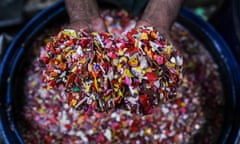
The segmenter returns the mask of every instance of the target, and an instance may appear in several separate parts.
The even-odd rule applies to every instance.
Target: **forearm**
[[[142,20],[145,21],[150,24],[155,26],[157,29],[164,30],[169,30],[170,28],[177,16],[181,7],[181,5],[184,0],[149,0],[148,4],[146,8],[142,17]]]
[[[72,23],[80,21],[86,21],[94,19],[98,17],[99,16],[98,12],[98,8],[96,0],[65,0],[66,7],[70,18],[70,22]]]

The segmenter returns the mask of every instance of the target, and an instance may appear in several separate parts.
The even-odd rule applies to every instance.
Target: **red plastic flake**
[[[42,57],[42,60],[44,64],[47,64],[49,59],[49,58],[45,56],[46,57]]]
[[[147,80],[152,81],[154,81],[158,79],[158,77],[156,73],[152,72],[147,72],[149,73],[146,73]]]

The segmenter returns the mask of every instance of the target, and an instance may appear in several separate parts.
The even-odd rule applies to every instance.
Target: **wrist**
[[[171,25],[168,19],[164,17],[155,16],[155,19],[154,16],[149,16],[145,15],[145,16],[141,18],[141,21],[144,21],[150,25],[155,27],[157,29],[163,31],[169,31],[171,27]]]
[[[87,16],[87,14],[80,14],[77,16],[71,16],[70,19],[70,23],[75,23],[86,22],[86,24],[91,22],[94,21],[94,20],[99,18],[99,16]]]
[[[98,8],[96,0],[76,0],[78,1],[72,0],[65,0],[67,10],[69,15],[70,21],[71,23],[75,23],[80,21],[84,21],[88,22],[94,19],[99,16]]]
[[[85,30],[92,32],[90,31],[102,32],[106,31],[106,29],[103,19],[99,17],[96,17],[96,18],[79,20],[73,22],[72,21],[68,27],[72,29],[78,30],[81,29],[87,29]]]

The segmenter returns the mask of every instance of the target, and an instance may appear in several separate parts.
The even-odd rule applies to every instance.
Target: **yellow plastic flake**
[[[88,93],[90,92],[91,85],[87,84],[85,86],[85,92]]]
[[[123,97],[123,94],[121,90],[118,90],[118,96]]]
[[[77,100],[76,99],[72,99],[71,101],[71,105],[74,106],[77,104]]]
[[[151,36],[153,39],[157,39],[157,35],[156,32],[151,32]]]
[[[118,54],[119,56],[123,56],[127,49],[128,48],[123,48],[125,49],[119,49]]]
[[[134,57],[131,57],[129,61],[129,65],[132,66],[137,66],[139,62],[138,63],[138,59],[135,55]]]
[[[175,64],[173,63],[167,63],[166,65],[171,68],[174,68],[175,66]]]
[[[127,58],[123,56],[124,57],[120,57],[119,62],[120,63],[126,63],[127,62]]]
[[[139,92],[137,88],[134,88],[133,90],[135,94],[139,95]]]
[[[94,41],[95,47],[96,45],[99,50],[100,48],[99,43],[96,41]]]
[[[71,72],[74,73],[77,71],[77,66],[76,65],[72,68]]]
[[[152,72],[152,69],[150,68],[146,68],[145,71],[148,72]]]
[[[75,30],[71,29],[64,29],[62,32],[63,34],[68,36],[77,37],[77,34]]]
[[[134,47],[138,47],[139,41],[137,40],[135,40]]]
[[[93,75],[94,77],[94,85],[97,91],[99,91],[99,89],[97,79],[95,75]]]
[[[113,84],[114,88],[114,90],[116,93],[119,89],[119,84],[115,83]]]
[[[126,127],[127,126],[127,122],[126,121],[122,121],[121,124],[122,127]]]
[[[49,80],[54,80],[55,78],[54,77],[50,77]]]
[[[144,49],[145,52],[147,53],[148,57],[152,59],[153,55],[151,50],[148,50],[147,46],[145,46]]]
[[[147,33],[142,33],[141,36],[141,38],[139,39],[144,40],[148,40],[148,36]]]
[[[56,59],[54,62],[55,65],[58,65],[59,63],[58,59],[57,61]]]
[[[132,78],[133,76],[129,69],[124,69],[123,75],[128,77]]]
[[[168,81],[166,81],[165,84],[166,87],[170,86],[169,85]]]
[[[181,102],[180,105],[182,107],[186,107],[186,104],[183,102]]]
[[[36,86],[37,84],[37,82],[36,81],[32,81],[31,84],[31,86]]]
[[[86,57],[83,57],[79,59],[79,63],[81,64],[85,64],[86,62]]]
[[[97,32],[93,32],[91,33],[93,36],[97,36],[99,34]]]
[[[167,44],[166,50],[167,48],[167,54],[170,55],[171,54],[172,44],[168,45]]]
[[[45,114],[46,112],[46,108],[45,107],[41,107],[39,111],[40,114]]]
[[[109,96],[105,95],[104,98],[105,103],[106,102],[110,100],[111,96]]]
[[[141,72],[142,71],[142,67],[140,66],[139,66],[135,68],[136,71]]]
[[[70,50],[66,53],[65,57],[69,57],[72,56],[73,52],[74,53],[76,52],[74,50]]]
[[[117,69],[119,72],[122,67],[122,64],[118,64],[117,67]]]
[[[64,49],[64,52],[67,53],[71,50],[71,47],[68,47]]]
[[[62,62],[63,58],[63,56],[61,54],[57,56],[56,59],[60,62]]]
[[[120,49],[119,49],[118,53],[120,56],[124,55],[124,50]]]
[[[145,134],[150,135],[152,134],[152,132],[150,128],[146,128],[145,130]]]
[[[122,82],[122,78],[120,78],[122,77],[118,78],[118,83],[121,83]]]

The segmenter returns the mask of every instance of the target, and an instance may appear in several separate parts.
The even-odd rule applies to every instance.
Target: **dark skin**
[[[179,12],[183,0],[149,0],[148,4],[145,9],[143,14],[140,19],[137,23],[136,27],[143,25],[149,26],[153,26],[167,37],[169,37],[169,33],[170,29],[176,18]],[[104,24],[104,21],[100,18],[99,11],[96,0],[65,0],[66,5],[67,9],[70,19],[70,23],[69,27],[77,30],[82,28],[86,28],[90,31],[94,31],[101,32],[106,31],[106,28]]]

